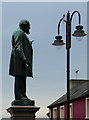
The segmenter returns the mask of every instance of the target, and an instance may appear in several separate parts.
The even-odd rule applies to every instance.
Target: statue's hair
[[[29,24],[29,21],[25,19],[24,19],[20,21],[19,25],[20,27],[24,25]]]

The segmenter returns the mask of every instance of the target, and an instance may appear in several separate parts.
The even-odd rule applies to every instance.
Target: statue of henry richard
[[[29,100],[29,99],[26,95],[26,77],[32,77],[33,79],[32,66],[32,61],[33,55],[32,42],[34,41],[29,41],[29,40],[26,34],[30,34],[29,29],[30,31],[30,22],[27,20],[21,20],[19,24],[19,28],[15,30],[15,31],[12,36],[12,49],[10,61],[9,74],[10,75],[15,77],[15,83],[14,88],[15,100]]]

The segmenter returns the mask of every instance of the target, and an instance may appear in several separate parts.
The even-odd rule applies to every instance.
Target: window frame
[[[71,114],[70,115],[70,119],[71,117],[72,119],[73,117],[73,105],[74,104],[70,103],[70,107],[72,107],[72,110],[71,108],[72,112],[70,112],[72,113],[72,117],[71,116]]]
[[[54,108],[53,109],[53,118],[55,118],[55,120],[57,119],[57,107],[56,107]],[[56,110],[56,115],[54,111]]]
[[[87,98],[86,99],[86,115],[85,119],[89,119],[89,116],[87,110],[88,110],[87,107],[87,103],[89,99],[89,97]]]
[[[65,112],[63,109],[64,114],[64,117],[62,118],[61,117],[61,115],[62,117],[61,112],[62,107],[64,109],[64,105],[60,106],[60,118],[62,119],[64,119],[65,118]]]
[[[49,118],[51,118],[52,112],[51,111],[53,110],[49,109]]]

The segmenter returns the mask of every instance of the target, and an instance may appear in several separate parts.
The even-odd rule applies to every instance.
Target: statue
[[[21,20],[19,24],[19,28],[13,33],[12,38],[12,49],[10,61],[9,74],[10,75],[15,77],[15,83],[14,88],[15,100],[21,100],[19,101],[24,100],[22,101],[26,100],[30,100],[26,95],[26,77],[32,77],[33,79],[32,66],[32,61],[33,55],[32,42],[34,41],[29,41],[29,40],[26,34],[30,34],[30,31],[28,31],[32,28],[30,28],[30,24],[29,21],[25,20]]]

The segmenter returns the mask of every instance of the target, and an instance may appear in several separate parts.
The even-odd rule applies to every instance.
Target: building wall
[[[60,106],[58,106],[57,109],[57,117],[58,119],[56,120],[60,120]]]
[[[67,116],[67,104],[65,104],[64,107],[64,112],[65,120],[66,120]]]
[[[84,99],[82,99],[80,100],[75,101],[71,104],[73,104],[73,118],[85,118],[86,116],[86,106],[85,108],[86,104],[85,106],[86,102],[85,104],[86,100]]]
[[[73,110],[72,114],[73,112],[73,118],[80,118],[85,120],[86,114],[86,99],[80,99],[82,100],[78,100],[71,103],[72,105],[72,112]],[[64,107],[64,116],[65,120],[67,120],[67,104],[65,104]],[[60,120],[60,106],[58,106],[57,109],[57,120]],[[53,107],[52,109],[52,120],[53,120],[54,116],[53,118]]]

